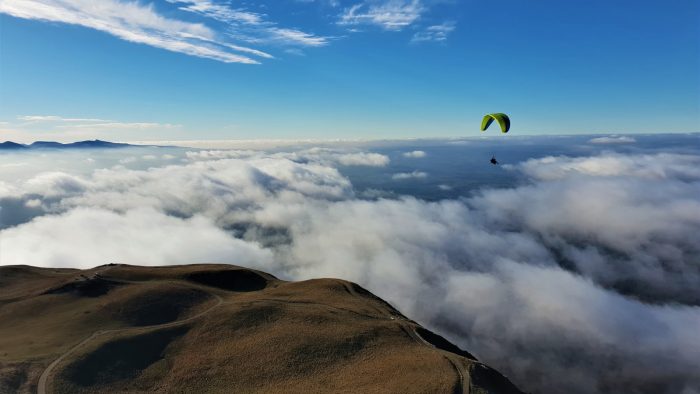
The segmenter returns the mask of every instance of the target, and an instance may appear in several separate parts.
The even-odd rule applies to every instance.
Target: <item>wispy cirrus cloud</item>
[[[242,9],[234,8],[226,4],[205,0],[165,0],[169,3],[175,4],[181,10],[193,13],[226,24],[226,34],[230,37],[251,43],[262,44],[274,43],[297,46],[307,46],[314,47],[323,46],[329,43],[330,37],[320,36],[294,28],[287,28],[281,27],[276,23],[268,20],[266,15]]]
[[[231,63],[241,63],[254,64],[259,62],[249,56],[255,52],[242,47],[233,47],[219,36],[215,31],[201,23],[193,23],[166,17],[158,13],[153,5],[145,5],[135,2],[115,0],[102,0],[98,2],[87,0],[24,0],[0,2],[0,12],[19,18],[63,23],[77,25],[102,31],[127,41],[143,44],[179,53]]]
[[[205,0],[165,0],[169,3],[178,5],[179,10],[187,11],[194,13],[223,22],[230,23],[242,23],[254,25],[266,23],[263,15],[241,9],[232,8],[227,5]]]
[[[81,26],[104,32],[124,40],[184,54],[229,63],[257,64],[261,59],[270,59],[272,55],[262,50],[237,44],[236,40],[259,44],[272,42],[287,45],[318,47],[328,44],[328,38],[291,28],[280,27],[276,23],[266,20],[264,15],[230,7],[227,3],[197,0],[166,0],[167,3],[178,5],[179,10],[191,12],[211,20],[210,24],[191,22],[171,16],[166,16],[158,11],[154,3],[145,4],[127,0],[102,0],[98,2],[89,0],[22,0],[22,1],[0,1],[0,13],[23,19],[62,23]]]
[[[267,30],[268,36],[270,40],[291,44],[299,44],[305,46],[311,46],[311,47],[328,45],[330,37],[321,37],[298,30],[294,29],[273,27]]]
[[[423,30],[415,33],[413,36],[411,41],[415,43],[418,42],[439,42],[447,40],[448,36],[454,31],[456,27],[456,23],[452,21],[448,21],[438,25],[429,26]]]
[[[401,30],[417,21],[427,9],[420,0],[390,0],[386,1],[366,0],[364,2],[356,4],[346,9],[340,16],[339,24],[344,25],[356,25],[367,24],[381,26],[383,29],[396,31]]]
[[[377,26],[387,31],[401,31],[409,27],[416,31],[411,38],[411,43],[428,42],[441,42],[446,40],[456,27],[456,21],[445,21],[439,24],[427,24],[426,20],[432,19],[425,17],[430,11],[435,2],[428,0],[364,0],[345,9],[339,16],[338,24],[351,27],[350,31],[357,32],[356,25]]]
[[[90,0],[20,0],[16,1],[0,1],[0,13],[23,19],[81,26],[106,33],[123,40],[192,56],[228,63],[259,64],[262,60],[274,58],[267,48],[281,48],[283,53],[302,54],[301,48],[323,47],[342,37],[335,35],[326,35],[307,31],[306,27],[285,26],[274,20],[267,14],[268,4],[236,5],[224,0],[102,0],[98,2]],[[348,31],[359,32],[360,26],[377,26],[386,31],[400,31],[410,27],[416,31],[411,42],[444,41],[454,29],[454,22],[430,25],[423,21],[436,0],[354,0],[355,4],[345,8],[338,0],[296,0],[300,4],[313,4],[318,7],[329,7],[335,10],[342,10],[335,24],[345,26]]]

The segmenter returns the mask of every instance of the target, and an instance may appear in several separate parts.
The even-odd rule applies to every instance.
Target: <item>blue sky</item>
[[[583,3],[566,1],[340,0],[211,1],[197,0],[99,0],[1,0],[0,5],[0,140],[71,140],[91,138],[118,140],[297,138],[343,139],[477,136],[482,114],[497,111],[510,113],[516,134],[700,132],[700,4],[694,0],[654,2],[596,0]]]

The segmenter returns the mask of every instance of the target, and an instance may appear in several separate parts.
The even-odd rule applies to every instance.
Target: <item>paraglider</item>
[[[502,133],[507,133],[510,128],[510,119],[506,114],[502,113],[492,113],[484,116],[481,126],[481,131],[485,131],[493,122],[495,120],[497,121],[501,129]]]
[[[510,119],[507,114],[501,113],[492,113],[484,116],[481,126],[481,132],[485,131],[493,122],[495,120],[497,121],[501,129],[502,133],[507,133],[510,128]],[[499,164],[494,154],[490,160],[491,165],[497,165]]]

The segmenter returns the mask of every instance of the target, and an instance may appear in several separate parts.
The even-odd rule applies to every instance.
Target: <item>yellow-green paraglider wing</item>
[[[481,131],[485,131],[491,124],[495,119],[500,126],[502,133],[507,133],[510,128],[510,119],[506,114],[502,113],[493,113],[485,115],[482,121],[481,127]]]

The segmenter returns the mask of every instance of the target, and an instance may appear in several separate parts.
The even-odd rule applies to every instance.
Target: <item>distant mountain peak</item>
[[[6,141],[1,143],[0,144],[0,149],[5,150],[25,149],[27,146],[10,141]]]

